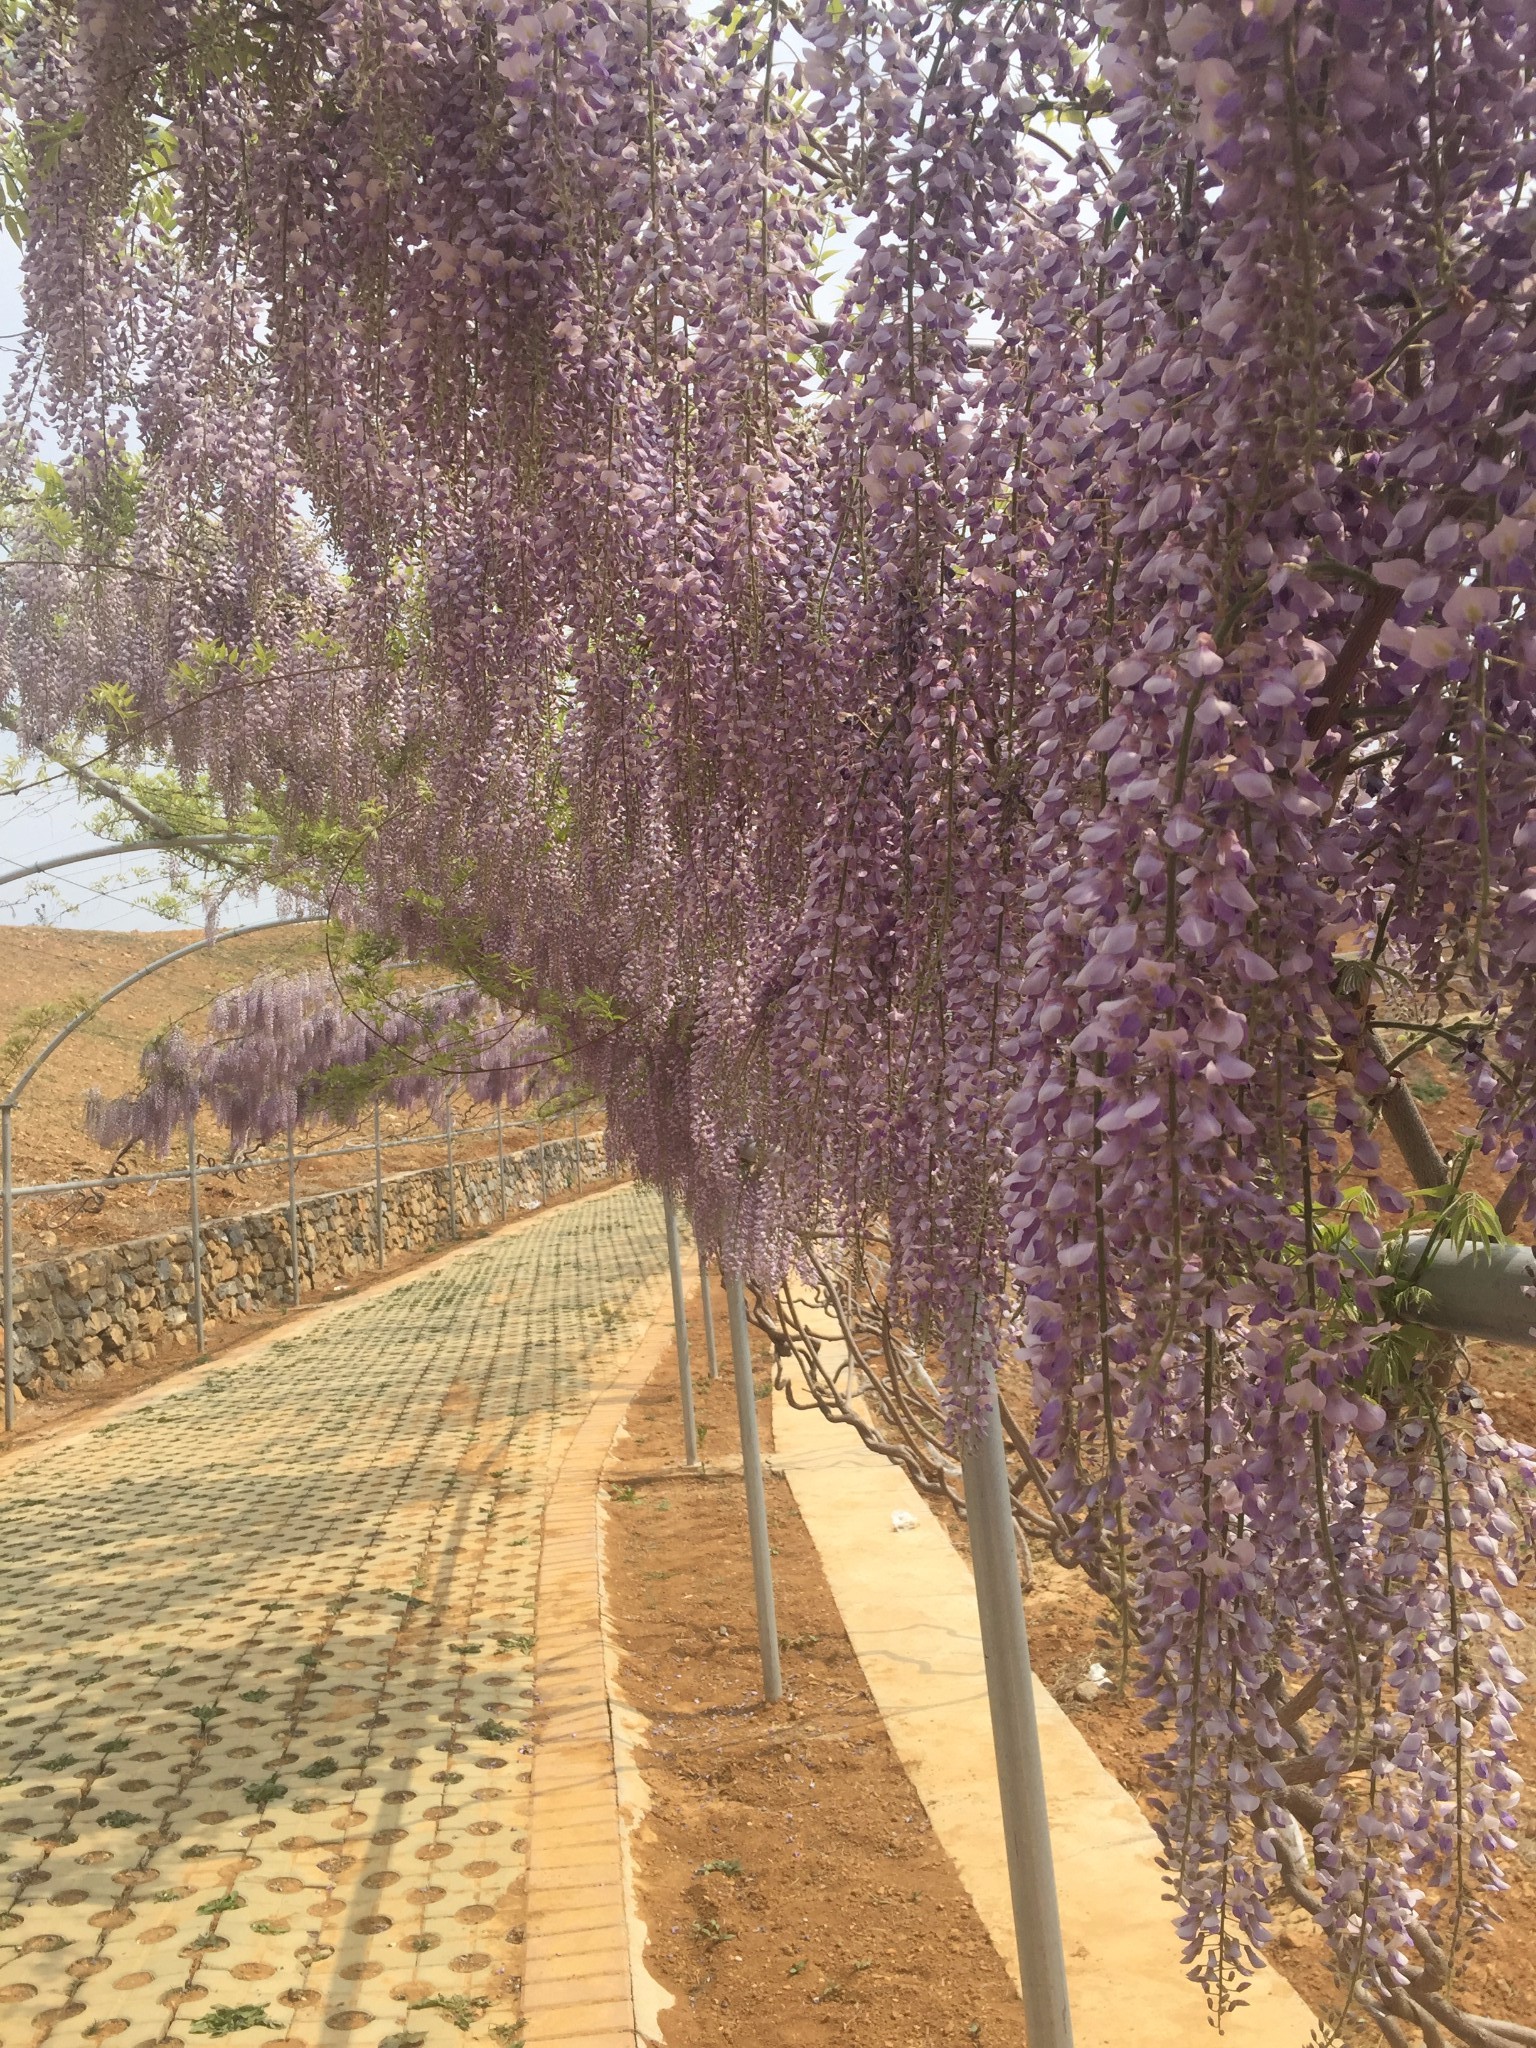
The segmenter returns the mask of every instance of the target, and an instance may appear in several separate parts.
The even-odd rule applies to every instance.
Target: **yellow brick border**
[[[534,1720],[523,2003],[526,2048],[637,2048],[636,1993],[643,1933],[634,1915],[604,1632],[599,1488],[603,1467],[631,1403],[673,1339],[665,1274],[631,1301],[630,1316],[651,1318],[642,1337],[616,1358],[612,1376],[596,1392],[584,1417],[570,1425],[552,1446],[535,1609]]]

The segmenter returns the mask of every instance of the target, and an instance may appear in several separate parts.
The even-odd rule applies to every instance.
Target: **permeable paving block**
[[[549,1442],[635,1332],[630,1304],[665,1264],[660,1202],[628,1187],[535,1219],[410,1281],[323,1317],[42,1452],[0,1484],[0,2048],[127,2037],[123,2048],[236,2032],[315,2047],[344,2037],[516,2042],[520,2010],[533,1612]]]

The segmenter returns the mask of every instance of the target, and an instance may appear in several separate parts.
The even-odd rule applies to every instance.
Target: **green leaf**
[[[231,2006],[223,2005],[215,2007],[192,2022],[189,2029],[191,2033],[219,2037],[252,2028],[266,2028],[281,2031],[282,2023],[267,2018],[265,2004],[257,2005]]]
[[[490,2000],[486,1998],[439,1994],[422,2001],[410,2003],[408,2010],[436,2010],[442,2012],[458,2030],[467,2032],[472,2022],[489,2008]]]

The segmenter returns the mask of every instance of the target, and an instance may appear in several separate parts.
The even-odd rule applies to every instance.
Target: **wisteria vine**
[[[7,167],[25,236],[28,331],[12,394],[0,642],[7,705],[34,739],[78,729],[325,826],[326,886],[344,915],[531,1012],[606,1099],[611,1143],[686,1197],[700,1235],[770,1286],[830,1232],[853,1273],[879,1237],[882,1305],[944,1369],[950,1428],[970,1426],[984,1358],[1031,1375],[1038,1466],[1139,1641],[1183,1937],[1219,2012],[1261,1955],[1281,1890],[1327,1928],[1349,1996],[1393,2039],[1536,2040],[1456,2004],[1453,1971],[1514,1839],[1512,1588],[1530,1557],[1536,1460],[1464,1401],[1446,1348],[1395,1333],[1370,1268],[1414,1206],[1377,1119],[1395,1076],[1375,1026],[1383,988],[1403,976],[1454,1026],[1512,1228],[1536,1185],[1536,492],[1535,19],[1506,0],[1114,0],[1104,7],[763,0],[701,20],[666,0],[344,0],[272,14],[235,0],[39,5],[15,13],[5,45]],[[219,1081],[254,1130],[300,1086],[275,1068]],[[166,1047],[165,1114],[189,1084]]]
[[[227,1131],[235,1152],[262,1145],[314,1122],[351,1122],[365,1102],[409,1112],[422,1109],[441,1122],[459,1089],[475,1101],[509,1108],[549,1091],[553,1068],[548,1038],[536,1021],[502,1013],[473,983],[384,997],[375,987],[366,1003],[321,969],[294,974],[268,973],[217,996],[209,1006],[205,1033],[194,1040],[178,1022],[150,1042],[141,1054],[139,1087],[116,1099],[91,1090],[85,1105],[86,1128],[97,1143],[117,1151],[137,1142],[163,1156],[199,1113],[209,1114]]]

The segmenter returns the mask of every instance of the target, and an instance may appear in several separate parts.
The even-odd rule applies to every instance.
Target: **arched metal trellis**
[[[328,922],[326,914],[318,913],[270,920],[215,933],[165,954],[119,981],[83,1009],[47,1041],[0,1103],[0,1265],[3,1269],[4,1429],[9,1432],[14,1426],[15,1373],[14,1368],[14,1312],[12,1123],[14,1111],[28,1085],[62,1045],[120,994],[174,962],[229,940],[275,930]]]

